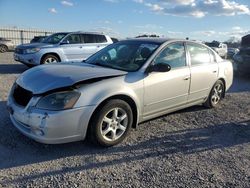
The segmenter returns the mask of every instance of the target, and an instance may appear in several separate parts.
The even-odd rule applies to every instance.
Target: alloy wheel
[[[110,110],[103,118],[100,128],[101,134],[103,138],[107,141],[114,141],[120,138],[125,132],[127,128],[128,124],[128,115],[125,110],[122,109],[117,107]]]
[[[215,105],[218,104],[222,97],[223,91],[223,85],[220,83],[219,83],[215,85],[213,89],[213,93],[211,98],[211,102]]]
[[[56,58],[50,57],[48,57],[44,62],[44,64],[46,64],[58,62]]]

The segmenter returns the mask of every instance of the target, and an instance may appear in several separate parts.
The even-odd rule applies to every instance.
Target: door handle
[[[78,47],[81,48],[82,48],[82,46]]]
[[[183,80],[189,80],[190,78],[190,76],[186,76],[186,78],[185,76]]]
[[[214,69],[213,73],[217,73],[216,69],[215,71]]]

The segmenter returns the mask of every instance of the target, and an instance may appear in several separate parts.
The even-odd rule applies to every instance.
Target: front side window
[[[210,56],[209,52],[207,48],[201,45],[197,44],[187,44],[187,48],[189,52],[191,60],[191,65],[193,66],[197,65],[201,65],[210,63]]]
[[[81,40],[79,35],[77,34],[72,34],[68,36],[62,41],[69,43],[67,44],[77,44],[81,43]]]
[[[183,43],[175,43],[167,46],[164,50],[159,53],[155,59],[154,64],[162,63],[170,65],[171,69],[178,68],[186,66],[186,59],[185,48]]]
[[[52,44],[56,44],[60,42],[67,34],[68,33],[57,33],[53,34],[49,36],[42,41],[44,43]]]
[[[120,42],[111,45],[103,49],[86,60],[86,63],[93,64],[106,67],[122,70],[124,70],[130,72],[136,71],[141,67],[142,67],[147,60],[158,47],[160,45],[152,43],[134,42]]]

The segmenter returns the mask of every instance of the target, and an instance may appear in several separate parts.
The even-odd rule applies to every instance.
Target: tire
[[[218,80],[214,85],[210,92],[210,93],[205,103],[204,104],[205,106],[209,108],[213,108],[216,107],[223,98],[225,94],[225,87],[224,83],[220,80]]]
[[[0,52],[3,53],[8,51],[8,47],[4,45],[0,45]]]
[[[133,120],[133,114],[130,105],[124,101],[119,99],[115,99],[108,101],[99,109],[98,109],[92,117],[89,126],[88,136],[91,142],[97,145],[108,147],[115,145],[123,141],[126,137],[130,131],[132,126]]]
[[[59,58],[57,56],[53,55],[46,55],[42,60],[41,64],[46,64],[59,62]]]

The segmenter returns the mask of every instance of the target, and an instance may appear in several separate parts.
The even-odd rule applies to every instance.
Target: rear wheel
[[[221,100],[223,99],[225,92],[225,87],[224,83],[220,80],[218,80],[214,85],[205,103],[203,104],[207,107],[212,108],[218,105]]]
[[[46,64],[59,62],[58,56],[57,58],[55,55],[46,55],[42,60],[41,64]]]
[[[88,135],[92,142],[99,145],[106,146],[106,147],[115,145],[123,141],[129,132],[131,128],[133,120],[133,116],[131,108],[125,101],[117,99],[115,99],[107,102],[103,105],[101,109],[96,112],[91,119]]]
[[[4,45],[0,45],[0,52],[3,53],[7,51],[8,51],[8,47]]]

